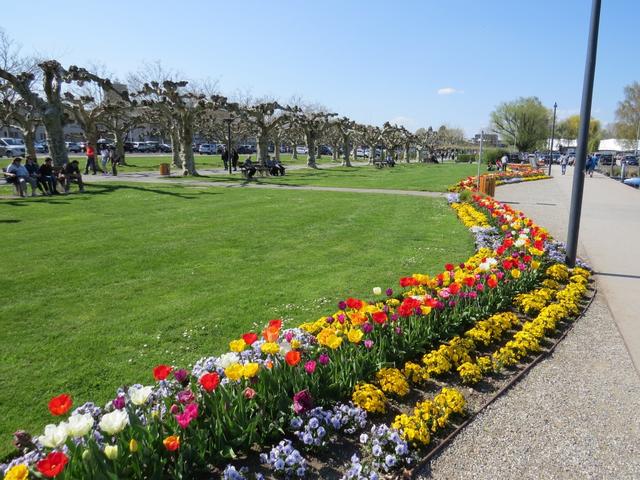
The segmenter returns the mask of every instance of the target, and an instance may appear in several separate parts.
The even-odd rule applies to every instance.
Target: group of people
[[[266,159],[265,165],[269,172],[273,176],[284,176],[286,170],[284,166],[279,159],[272,160],[270,156]],[[253,178],[257,171],[256,165],[252,162],[251,157],[247,157],[243,164],[241,168],[245,173],[247,178],[249,179]]]
[[[54,167],[52,159],[48,156],[42,165],[38,165],[37,160],[28,156],[24,165],[21,157],[16,157],[7,168],[4,174],[7,181],[15,186],[17,194],[22,197],[26,197],[28,193],[28,186],[31,186],[31,196],[36,196],[38,190],[44,195],[48,196],[53,195],[59,195],[58,184],[62,187],[64,194],[68,193],[72,183],[77,183],[79,187],[80,192],[84,192],[84,186],[79,166],[79,162],[75,160],[69,162],[60,169]]]
[[[100,144],[101,169],[103,175],[109,175],[107,166],[111,161],[111,171],[112,175],[117,176],[117,166],[122,162],[120,156],[116,154],[115,148],[110,147],[106,144]],[[95,150],[91,145],[87,145],[86,150],[87,160],[84,174],[88,175],[90,169],[92,170],[92,174],[96,175],[98,168],[97,166]]]
[[[221,155],[224,165],[225,170],[228,170],[229,166],[229,162],[231,162],[231,165],[234,171],[237,171],[237,169],[239,158],[239,154],[235,148],[231,150],[231,154],[225,149]]]

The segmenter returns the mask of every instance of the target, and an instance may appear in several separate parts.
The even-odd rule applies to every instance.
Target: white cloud
[[[437,90],[438,95],[446,95],[457,94],[455,93],[461,94],[465,92],[463,90],[459,90],[452,87],[445,87]]]

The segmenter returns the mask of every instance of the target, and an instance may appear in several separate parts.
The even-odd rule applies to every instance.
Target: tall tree
[[[322,111],[314,111],[308,108],[306,112],[297,107],[294,109],[295,117],[295,122],[304,134],[308,151],[308,155],[307,166],[311,168],[317,168],[316,162],[317,146],[317,142],[323,133],[330,125],[330,118],[338,115],[335,113],[329,113]]]
[[[567,140],[576,140],[578,137],[580,122],[580,115],[573,115],[559,122],[556,128],[558,137]],[[602,138],[602,132],[601,121],[591,117],[589,127],[589,134],[588,149],[592,152],[598,150],[599,143]]]
[[[337,131],[342,144],[343,154],[343,159],[342,166],[351,167],[350,157],[350,153],[353,148],[354,151],[354,161],[357,161],[356,150],[357,150],[357,146],[353,140],[356,134],[356,123],[346,117],[342,117],[333,121],[333,126]]]
[[[624,87],[624,99],[619,102],[615,114],[616,121],[615,126],[616,135],[626,141],[627,147],[637,150],[640,142],[640,82],[637,81]]]
[[[521,97],[514,101],[502,103],[491,114],[492,129],[501,136],[505,143],[515,145],[519,151],[531,151],[543,145],[549,134],[550,112],[540,101],[537,97]]]
[[[192,148],[195,126],[198,116],[202,114],[209,109],[219,110],[226,102],[226,97],[215,95],[208,97],[201,93],[187,90],[188,81],[178,81],[166,80],[161,83],[154,81],[145,84],[134,96],[139,99],[142,105],[156,109],[159,113],[172,122],[176,127],[181,149],[180,156],[183,175],[198,175]]]
[[[274,139],[275,149],[279,153],[278,127],[283,124],[290,121],[293,108],[288,106],[282,106],[277,102],[263,102],[251,105],[247,105],[239,110],[239,115],[247,125],[250,132],[256,136],[257,144],[257,153],[258,161],[263,165],[267,162],[269,143]]]

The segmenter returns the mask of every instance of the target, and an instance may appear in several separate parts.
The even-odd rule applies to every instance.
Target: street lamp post
[[[232,163],[231,140],[231,124],[234,120],[231,118],[227,118],[224,120],[227,125],[227,134],[228,132],[227,140],[227,157],[228,173],[232,175]]]
[[[570,267],[574,267],[576,262],[581,211],[584,186],[585,168],[588,144],[589,125],[591,116],[591,109],[598,37],[599,24],[601,5],[601,0],[592,0],[592,5],[587,55],[584,76],[579,130],[573,181],[567,240],[566,261]]]
[[[483,141],[484,131],[482,130],[481,132],[479,153],[477,171],[477,186],[478,192],[480,189],[480,167],[482,159],[483,147]]]
[[[555,133],[556,111],[557,107],[557,103],[555,101],[554,103],[554,109],[552,127],[552,132],[550,148],[549,159],[548,176],[551,176],[551,169],[553,161],[553,146]]]

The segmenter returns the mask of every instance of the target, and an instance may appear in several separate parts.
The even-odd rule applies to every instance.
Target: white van
[[[216,154],[218,150],[218,148],[216,144],[201,144],[198,149],[198,153],[203,154]]]
[[[0,156],[13,157],[24,156],[26,152],[26,148],[22,140],[13,138],[0,138]]]

